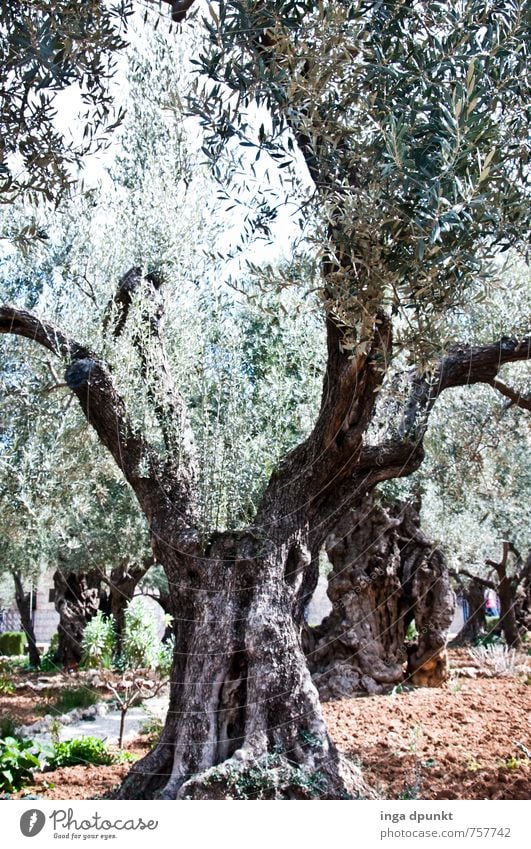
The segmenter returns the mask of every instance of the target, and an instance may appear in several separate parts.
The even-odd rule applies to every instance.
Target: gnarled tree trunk
[[[37,647],[31,612],[31,590],[27,593],[24,591],[22,577],[19,572],[12,572],[15,586],[15,598],[23,630],[26,635],[28,643],[28,649],[30,665],[36,668],[40,667],[40,655]]]
[[[81,661],[82,654],[81,643],[86,625],[97,612],[100,606],[101,584],[101,575],[99,571],[81,572],[64,572],[57,570],[54,574],[54,603],[60,618],[58,628],[59,643],[56,658],[57,663],[66,667],[76,665]]]
[[[298,573],[286,574],[286,560],[275,546],[249,533],[229,534],[218,536],[205,557],[199,552],[183,559],[159,544],[157,554],[176,586],[175,600],[179,615],[176,627],[176,650],[168,715],[162,739],[154,751],[133,768],[120,793],[120,798],[158,794],[159,798],[310,798],[314,797],[341,798],[347,789],[354,795],[371,795],[355,771],[343,762],[329,738],[302,650],[293,614]]]
[[[319,626],[306,631],[308,659],[322,698],[339,697],[362,693],[380,693],[406,680],[422,686],[438,686],[446,679],[448,671],[446,649],[447,631],[452,620],[455,601],[443,555],[421,532],[419,516],[412,504],[402,503],[384,506],[368,497],[361,506],[346,513],[326,542],[326,549],[333,566],[329,579],[328,594],[334,608]],[[408,626],[414,619],[418,634],[416,643],[407,645],[405,639]]]
[[[474,644],[477,640],[486,630],[485,605],[485,590],[483,585],[473,580],[469,580],[466,586],[460,578],[458,581],[458,590],[461,596],[466,603],[467,607],[466,611],[466,618],[462,628],[452,641],[450,645],[453,647],[459,647]]]

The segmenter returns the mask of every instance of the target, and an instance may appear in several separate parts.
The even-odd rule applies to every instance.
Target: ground
[[[330,732],[339,749],[361,764],[366,779],[384,798],[459,799],[529,799],[531,795],[531,760],[528,755],[531,744],[531,688],[525,675],[501,678],[467,677],[478,673],[474,668],[463,668],[470,661],[465,651],[451,652],[452,677],[443,687],[431,689],[419,688],[386,695],[326,702],[323,708]],[[38,775],[35,784],[24,791],[44,798],[57,799],[88,799],[103,795],[119,783],[129,769],[128,765],[70,767]],[[16,694],[0,696],[0,717],[10,715],[25,723],[41,717],[47,705],[34,693],[18,690]],[[140,756],[148,750],[149,744],[144,736],[127,743],[127,749]]]

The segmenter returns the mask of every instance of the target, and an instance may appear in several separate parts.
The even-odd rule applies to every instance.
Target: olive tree
[[[525,126],[522,85],[525,37],[520,3],[488,8],[478,2],[401,4],[361,2],[215,3],[204,21],[205,47],[194,58],[202,76],[190,100],[201,120],[214,164],[238,142],[290,170],[304,162],[309,193],[303,205],[321,266],[320,293],[327,354],[321,402],[308,435],[275,464],[251,519],[237,527],[205,533],[199,503],[200,460],[185,383],[174,380],[163,329],[163,282],[159,276],[137,266],[117,287],[105,327],[115,340],[130,331],[147,404],[151,405],[150,427],[141,429],[120,385],[120,373],[96,349],[88,332],[77,337],[21,305],[0,308],[0,331],[30,338],[63,361],[66,381],[86,417],[130,484],[148,521],[155,558],[164,566],[177,615],[169,715],[159,744],[129,774],[120,795],[174,798],[230,795],[244,782],[256,793],[289,798],[368,792],[340,757],[328,735],[300,642],[303,601],[316,583],[319,549],[339,519],[382,481],[410,473],[421,464],[428,418],[442,392],[478,382],[493,383],[504,364],[529,358],[530,339],[506,337],[481,344],[442,345],[437,332],[439,318],[471,297],[474,283],[488,272],[488,261],[498,249],[518,245],[524,237],[524,178],[521,155]],[[265,202],[259,205],[256,227],[265,227],[275,213]],[[394,408],[385,390],[395,380],[403,389]],[[387,406],[386,427],[369,430],[380,414],[379,403]],[[255,129],[250,114],[266,117]]]

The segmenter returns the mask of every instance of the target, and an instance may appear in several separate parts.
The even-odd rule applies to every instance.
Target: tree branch
[[[450,574],[454,577],[458,579],[459,577],[464,576],[476,582],[485,588],[490,589],[496,591],[498,586],[494,582],[473,574],[464,569],[460,569],[458,572],[455,570],[450,570]]]
[[[173,380],[162,333],[164,314],[164,303],[160,291],[162,280],[154,274],[143,275],[141,267],[132,267],[120,280],[115,295],[106,308],[103,324],[104,331],[113,318],[113,335],[116,339],[123,331],[131,309],[136,302],[140,313],[133,325],[132,341],[139,355],[143,379],[167,448],[170,453],[169,463],[176,462],[179,467],[186,466],[186,473],[193,483],[197,477],[197,452],[186,406]]]
[[[491,380],[486,382],[495,389],[510,400],[509,406],[514,405],[526,410],[531,411],[531,396],[525,396],[510,387],[498,378],[494,378]]]
[[[163,468],[159,456],[143,437],[136,432],[128,416],[125,403],[115,388],[106,364],[87,348],[68,336],[52,324],[42,320],[27,310],[8,305],[0,308],[0,333],[18,335],[32,340],[43,346],[66,362],[65,380],[69,388],[77,397],[88,423],[94,427],[102,443],[110,452],[118,466],[133,489],[149,521],[160,507],[162,499],[175,501],[182,521],[187,527],[191,518],[189,514],[193,494],[190,481],[185,474],[179,476],[173,469],[171,475]]]
[[[195,0],[162,0],[172,6],[171,11],[172,19],[174,22],[181,23],[185,19],[188,12],[192,5],[194,4]]]

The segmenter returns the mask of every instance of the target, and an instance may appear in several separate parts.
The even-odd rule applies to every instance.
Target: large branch
[[[94,353],[49,322],[43,321],[29,311],[15,306],[8,305],[0,307],[0,333],[22,336],[40,344],[62,359],[66,366],[65,378],[68,386],[77,397],[87,421],[96,431],[100,440],[110,452],[118,466],[133,489],[149,521],[160,507],[162,500],[173,500],[183,520],[187,520],[193,493],[186,476],[168,475],[154,449],[134,428],[128,416],[125,403],[113,384],[108,368]]]
[[[495,378],[486,382],[503,395],[509,399],[509,406],[514,405],[531,412],[531,396],[526,396],[509,386],[497,378]]]
[[[500,368],[506,363],[531,359],[531,339],[522,341],[504,339],[490,345],[455,348],[442,357],[437,367],[430,373],[412,372],[410,376],[410,393],[405,405],[405,411],[398,437],[376,445],[364,445],[353,463],[348,465],[349,477],[336,476],[334,486],[327,488],[326,499],[322,502],[320,521],[323,528],[330,526],[359,498],[378,484],[387,480],[410,475],[419,468],[424,457],[423,443],[431,411],[438,397],[447,389],[479,383],[491,384]]]
[[[268,516],[292,510],[286,505],[296,503],[307,512],[311,519],[321,521],[323,506],[332,493],[338,494],[344,488],[352,488],[352,476],[356,471],[362,450],[364,434],[372,414],[385,373],[385,363],[391,352],[391,335],[390,322],[382,312],[376,319],[371,340],[362,352],[352,353],[341,346],[342,331],[329,316],[327,320],[328,356],[320,411],[314,428],[308,438],[285,457],[271,478],[256,517],[257,524],[268,521]]]
[[[113,321],[113,334],[116,339],[123,331],[130,313],[136,305],[138,309],[132,322],[132,341],[139,355],[142,375],[147,394],[160,427],[168,453],[168,465],[176,467],[190,479],[191,486],[197,478],[197,451],[186,405],[174,382],[165,346],[162,329],[164,317],[164,302],[159,290],[163,280],[154,274],[143,275],[141,267],[132,267],[120,280],[114,298],[109,302],[104,319],[104,329]]]

